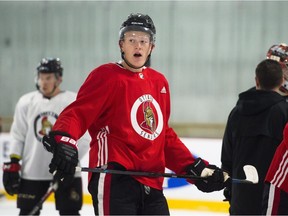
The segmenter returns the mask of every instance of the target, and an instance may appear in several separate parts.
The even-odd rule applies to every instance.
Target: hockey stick
[[[113,174],[132,175],[136,176],[155,177],[163,177],[178,178],[182,178],[194,180],[206,180],[207,178],[208,177],[204,177],[192,175],[185,175],[170,173],[164,173],[144,172],[135,171],[121,170],[116,170],[101,168],[96,168],[80,167],[76,167],[75,171],[78,172],[87,172],[104,173]],[[231,178],[232,183],[257,184],[258,182],[258,175],[257,171],[255,167],[250,165],[245,165],[243,168],[246,178],[247,179],[239,179]],[[230,178],[227,173],[225,177],[226,179]]]
[[[28,215],[35,215],[36,212],[37,214],[37,212],[41,207],[42,205],[49,196],[58,189],[58,182],[53,183],[50,187],[49,187],[47,191],[41,199],[35,206]]]
[[[155,177],[161,177],[180,178],[188,178],[192,180],[206,180],[207,178],[208,177],[204,177],[192,175],[182,175],[171,173],[163,173],[145,172],[134,171],[122,170],[117,170],[100,168],[96,168],[80,167],[76,167],[75,171],[77,172],[81,171],[82,172],[86,172],[103,173],[114,174],[131,175],[136,176]]]
[[[245,165],[243,168],[246,178],[247,179],[233,179],[232,177],[232,182],[237,183],[242,183],[257,184],[259,181],[258,173],[255,167],[251,165]]]
[[[240,179],[232,178],[227,174],[229,173],[224,172],[224,179],[225,181],[230,178],[232,182],[238,184],[236,183],[253,184],[257,184],[259,180],[258,173],[255,167],[251,165],[245,165],[243,168],[243,169],[246,179]]]

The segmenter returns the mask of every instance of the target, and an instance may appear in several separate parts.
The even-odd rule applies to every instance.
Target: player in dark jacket
[[[256,90],[249,90],[240,94],[238,102],[229,115],[223,140],[221,159],[223,169],[227,171],[233,178],[245,178],[242,167],[247,164],[255,166],[258,171],[259,177],[259,183],[254,185],[242,184],[232,184],[229,197],[230,205],[229,213],[233,215],[250,214],[261,214],[261,209],[264,179],[275,151],[282,139],[282,133],[288,118],[288,105],[283,97],[280,95],[279,90],[284,81],[283,72],[280,64],[276,61],[267,59],[258,64],[256,71]]]

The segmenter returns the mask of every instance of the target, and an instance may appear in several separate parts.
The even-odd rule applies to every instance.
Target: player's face
[[[124,39],[119,46],[121,46],[121,50],[125,53],[125,57],[127,61],[136,67],[140,67],[146,63],[147,58],[151,51],[153,47],[153,46],[151,42],[150,35],[147,33],[139,31],[130,31],[126,33],[125,32]]]
[[[55,92],[55,88],[59,88],[58,87],[60,83],[60,81],[58,77],[57,79],[54,73],[39,73],[38,77],[38,81],[39,89],[44,96],[48,97],[55,96],[53,95]]]

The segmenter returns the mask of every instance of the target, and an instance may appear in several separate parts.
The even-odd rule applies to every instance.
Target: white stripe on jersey
[[[98,146],[98,158],[97,167],[107,164],[108,158],[108,151],[107,138],[107,134],[109,134],[109,129],[107,125],[106,127],[97,134]]]
[[[104,205],[103,201],[104,195],[104,182],[106,175],[105,173],[100,173],[99,177],[98,188],[98,196],[97,194],[98,201],[98,205],[99,215],[104,215]]]
[[[272,215],[273,206],[275,193],[275,186],[271,184],[270,183],[269,195],[268,204],[267,208],[266,215]]]
[[[273,180],[272,178],[271,184],[272,184],[280,188],[284,181],[287,175],[288,171],[288,151],[286,151],[282,158],[281,162],[275,174]]]

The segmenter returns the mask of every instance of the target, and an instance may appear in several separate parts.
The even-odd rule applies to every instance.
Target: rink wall
[[[210,193],[204,193],[200,191],[193,185],[189,184],[183,179],[167,178],[166,177],[163,185],[164,189],[164,193],[167,198],[170,209],[182,209],[202,211],[224,212],[228,212],[228,203],[222,201],[224,198],[222,191]],[[221,142],[223,141],[220,139],[194,138],[181,138],[181,139],[193,154],[207,160],[212,164],[220,166]],[[8,151],[9,147],[10,139],[9,133],[2,133],[0,136],[0,162],[2,165],[4,161],[9,161]],[[82,173],[83,178],[84,196],[84,203],[93,203],[87,189],[87,173]],[[88,153],[81,161],[81,166],[88,166]],[[4,192],[2,181],[2,170],[1,168],[0,175],[1,180],[0,185],[0,192]],[[9,196],[6,194],[8,199],[15,199],[15,196]],[[52,200],[53,196],[48,199]]]

